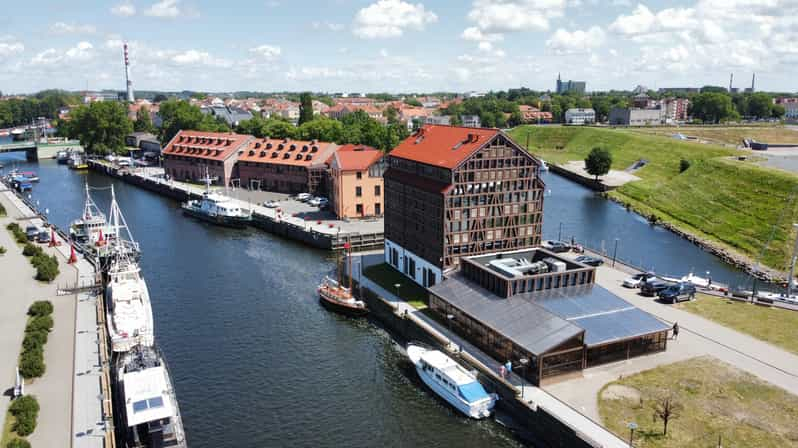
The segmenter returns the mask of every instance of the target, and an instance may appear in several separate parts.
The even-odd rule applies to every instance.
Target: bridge
[[[70,149],[83,150],[79,141],[75,141],[65,140],[66,141],[55,143],[37,143],[34,141],[12,142],[13,143],[0,144],[0,153],[11,152],[25,152],[27,161],[37,161],[41,158],[55,158],[57,151]]]

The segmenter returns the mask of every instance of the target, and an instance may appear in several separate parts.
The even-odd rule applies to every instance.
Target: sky
[[[735,86],[748,87],[755,71],[758,90],[798,92],[798,0],[682,0],[677,2],[618,0],[149,0],[74,1],[38,0],[35,9],[22,2],[7,2],[0,35],[0,92],[29,93],[48,88],[75,90],[124,89],[123,42],[129,42],[133,88],[150,90],[253,91],[379,92],[484,91],[523,87],[553,91],[558,72],[565,79],[584,80],[589,91],[620,89],[728,85],[730,72],[735,74]]]

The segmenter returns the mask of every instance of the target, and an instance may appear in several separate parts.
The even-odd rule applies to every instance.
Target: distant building
[[[135,148],[139,149],[144,153],[148,152],[151,153],[160,154],[161,150],[160,142],[156,136],[150,133],[142,132],[135,132],[125,136],[125,145],[130,148]]]
[[[440,282],[444,272],[458,265],[462,257],[501,250],[510,250],[539,246],[541,236],[543,191],[545,186],[539,176],[540,162],[499,130],[493,129],[427,125],[406,139],[389,154],[389,168],[385,175],[385,261],[425,288]]]
[[[664,111],[660,108],[645,109],[637,108],[614,108],[610,111],[609,118],[609,124],[613,125],[634,126],[647,126],[663,124],[665,118]]]
[[[794,101],[792,102],[783,103],[785,110],[785,119],[791,121],[798,121],[798,101]]]
[[[546,111],[542,111],[535,107],[526,105],[520,105],[519,109],[522,115],[522,121],[525,123],[549,123],[553,121],[553,116],[551,112]]]
[[[242,185],[252,189],[258,189],[293,194],[301,193],[322,194],[326,193],[327,182],[325,178],[327,170],[327,162],[339,146],[334,143],[315,141],[302,141],[286,139],[251,138],[246,147],[239,150],[238,163],[238,176]]]
[[[694,93],[700,93],[700,88],[688,87],[671,87],[669,88],[659,88],[658,91],[660,93],[685,94]]]
[[[382,216],[384,212],[384,188],[383,175],[387,167],[383,152],[377,149],[361,145],[353,145],[349,144],[338,148],[328,161],[330,177],[329,197],[332,210],[340,219],[349,218],[359,218],[371,216]]]
[[[559,94],[571,93],[578,94],[584,94],[586,90],[586,82],[582,81],[562,81],[559,73],[556,83],[556,93]]]
[[[253,115],[248,111],[238,107],[232,107],[221,105],[213,105],[211,106],[201,107],[200,109],[202,113],[211,115],[220,118],[226,122],[229,126],[234,127],[239,125],[243,121],[252,119]]]
[[[665,120],[669,122],[682,122],[687,121],[690,101],[685,98],[670,98],[663,101],[665,109]]]
[[[461,115],[460,118],[463,127],[481,128],[481,120],[479,115]]]
[[[567,110],[564,117],[565,119],[565,123],[570,124],[578,125],[589,124],[595,123],[596,119],[595,110],[591,108],[573,108]]]
[[[430,125],[451,125],[451,116],[445,115],[433,115],[425,117],[424,123]]]
[[[254,137],[247,135],[231,133],[218,133],[181,130],[166,146],[163,151],[163,163],[166,174],[177,180],[199,182],[205,178],[206,169],[213,182],[222,185],[230,185],[239,154]]]
[[[649,97],[646,93],[639,93],[633,97],[633,107],[638,108],[644,108],[642,109],[650,108],[654,106],[656,102]]]

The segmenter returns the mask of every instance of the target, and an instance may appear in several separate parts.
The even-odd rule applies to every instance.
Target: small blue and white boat
[[[497,394],[488,394],[473,374],[440,351],[427,349],[418,345],[408,344],[407,353],[422,380],[428,386],[438,395],[468,417],[479,419],[490,416],[498,398]]]

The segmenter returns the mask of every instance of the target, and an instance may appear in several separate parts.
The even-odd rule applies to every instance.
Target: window
[[[381,204],[379,203],[375,203],[374,209],[375,211],[375,215],[381,215]]]
[[[362,187],[358,186],[356,188],[356,195],[357,197],[361,197],[362,195]]]
[[[361,178],[362,180],[362,172],[358,171],[356,174],[356,179],[360,180]]]
[[[360,215],[363,215],[364,211],[363,210],[363,204],[356,204],[356,213]]]
[[[378,184],[377,186],[374,186],[374,195],[377,196],[381,196],[381,188]]]

